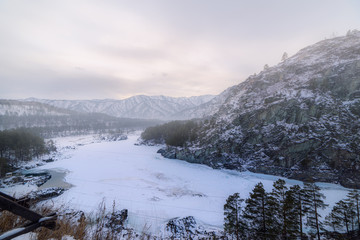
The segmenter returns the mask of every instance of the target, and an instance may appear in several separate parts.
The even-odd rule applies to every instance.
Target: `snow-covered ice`
[[[114,200],[118,209],[129,209],[129,225],[141,231],[145,225],[150,226],[153,233],[162,232],[165,223],[171,218],[193,216],[203,224],[209,227],[222,228],[223,222],[223,206],[228,196],[239,191],[241,198],[247,198],[249,193],[258,182],[262,181],[267,191],[271,191],[273,182],[280,177],[246,172],[240,172],[229,170],[216,170],[203,165],[189,163],[179,160],[167,159],[156,153],[159,147],[153,146],[134,146],[139,135],[130,135],[127,140],[112,142],[101,142],[93,141],[94,137],[88,136],[60,138],[55,140],[63,156],[56,161],[37,168],[40,169],[49,169],[68,173],[65,180],[73,186],[62,195],[52,200],[58,206],[66,205],[70,208],[82,210],[89,213],[96,210],[101,201],[105,201],[107,209],[111,210]],[[338,185],[321,183],[323,193],[327,196],[326,203],[332,205],[346,196],[348,190]],[[285,179],[289,185],[302,184],[300,181]],[[16,191],[9,188],[7,192]]]

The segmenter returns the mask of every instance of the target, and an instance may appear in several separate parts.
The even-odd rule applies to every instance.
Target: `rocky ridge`
[[[208,95],[188,97],[182,97],[178,98],[163,96],[152,96],[138,95],[126,99],[120,100],[107,99],[101,100],[56,100],[42,99],[30,98],[25,100],[28,101],[43,103],[60,108],[66,109],[82,113],[101,113],[116,117],[127,118],[150,119],[155,119],[168,120],[177,119],[179,116],[184,117],[181,113],[189,109],[196,108],[196,107],[208,102],[215,97],[212,95]],[[202,117],[200,113],[195,112],[191,116],[186,114],[185,119],[188,119],[192,117]]]
[[[61,108],[56,107],[46,104],[35,102],[28,102],[13,100],[1,100],[0,98],[0,116],[35,116],[33,115],[40,116],[68,116],[75,113],[72,111]]]
[[[162,155],[172,158],[182,159],[190,162],[201,163],[217,168],[226,168],[242,170],[246,169],[255,172],[278,175],[301,180],[310,180],[330,182],[336,182],[348,187],[360,188],[360,32],[355,30],[344,36],[325,40],[303,49],[293,56],[273,67],[268,68],[256,75],[251,76],[245,81],[233,87],[227,91],[226,98],[217,112],[199,129],[197,140],[181,148],[168,147],[161,150]]]

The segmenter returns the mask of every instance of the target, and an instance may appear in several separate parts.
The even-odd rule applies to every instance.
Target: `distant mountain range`
[[[6,100],[1,100],[0,98],[0,116],[64,116],[74,114],[75,112],[70,110],[53,106],[46,104],[40,103],[33,101]]]
[[[210,114],[213,112],[200,112],[196,116],[196,111],[189,111],[205,104],[211,100],[216,99],[211,95],[185,98],[177,98],[162,96],[148,96],[140,95],[122,100],[113,100],[109,99],[101,100],[55,100],[31,98],[23,100],[0,100],[0,130],[23,127],[32,128],[36,128],[38,132],[44,136],[48,137],[89,133],[94,132],[98,133],[106,131],[116,131],[122,129],[141,129],[161,123],[165,121],[179,119],[188,119],[191,117],[203,117],[206,113]]]
[[[157,120],[125,118],[120,118],[100,113],[84,113],[66,109],[60,108],[43,103],[31,101],[5,100],[0,100],[0,130],[19,128],[23,127],[32,129],[39,134],[45,137],[52,137],[74,135],[94,133],[120,132],[131,129],[143,129],[146,127],[155,125],[160,123],[161,121]]]
[[[211,95],[188,97],[184,97],[178,98],[162,96],[149,96],[140,95],[121,100],[106,99],[104,100],[55,100],[31,98],[23,100],[29,102],[35,102],[42,103],[59,108],[84,113],[101,113],[116,117],[125,118],[150,119],[170,120],[179,119],[188,119],[194,117],[202,117],[208,114],[197,112],[193,109],[201,108],[200,106],[214,99],[215,96]]]

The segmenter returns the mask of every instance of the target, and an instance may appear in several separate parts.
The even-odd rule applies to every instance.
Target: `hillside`
[[[57,107],[43,103],[26,101],[8,100],[0,100],[0,130],[20,128],[32,128],[40,134],[45,137],[64,136],[69,135],[91,133],[100,133],[112,131],[122,131],[125,129],[141,129],[158,124],[160,120],[133,119],[127,118],[119,118],[99,113],[83,113]]]
[[[317,181],[338,182],[345,186],[360,188],[360,41],[360,31],[353,31],[346,36],[325,40],[303,49],[293,56],[273,67],[267,69],[256,75],[251,76],[245,81],[229,89],[223,104],[210,120],[205,121],[202,127],[197,131],[197,139],[181,148],[168,148],[160,150],[164,156],[181,159],[193,162],[206,164],[216,168],[245,169],[255,172],[280,175],[301,180],[313,179]]]
[[[179,112],[196,107],[209,101],[215,97],[210,95],[177,98],[162,96],[152,96],[138,95],[126,99],[120,100],[104,99],[106,100],[57,100],[41,99],[31,98],[26,100],[44,103],[57,107],[84,113],[101,113],[116,117],[127,118],[150,119],[159,119],[166,120],[175,119],[179,116]],[[192,117],[202,117],[198,114],[193,114],[185,119]]]
[[[198,118],[206,118],[211,116],[218,112],[220,108],[225,102],[232,90],[236,85],[225,90],[221,93],[220,94],[215,96],[208,101],[196,106],[189,108],[187,108],[173,115],[171,119],[180,120],[184,120]]]
[[[75,113],[72,111],[56,107],[46,104],[44,104],[36,102],[32,102],[28,101],[28,102],[13,100],[1,100],[0,98],[0,115],[3,116],[30,116],[34,115],[41,116],[50,116],[48,115],[55,116],[67,116],[73,114]]]

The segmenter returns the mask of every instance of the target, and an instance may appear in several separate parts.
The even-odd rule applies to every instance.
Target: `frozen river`
[[[73,186],[62,195],[53,200],[57,206],[65,205],[70,208],[83,210],[89,212],[96,210],[100,202],[104,200],[108,209],[111,210],[114,200],[117,209],[129,209],[129,225],[141,230],[145,225],[150,226],[153,232],[161,231],[165,222],[174,217],[194,216],[199,222],[209,227],[222,228],[223,222],[223,206],[228,196],[239,191],[241,198],[247,198],[249,193],[258,182],[262,181],[267,191],[271,191],[273,182],[280,177],[227,170],[215,170],[204,165],[192,164],[179,160],[167,159],[156,153],[159,147],[134,145],[139,135],[130,135],[127,140],[114,142],[96,142],[92,136],[58,138],[56,142],[62,154],[59,159],[40,168],[59,172],[58,177],[65,177],[65,181]],[[332,205],[346,196],[348,190],[338,185],[320,183],[324,193],[327,197],[326,203]],[[298,181],[285,179],[289,185],[302,183]]]

